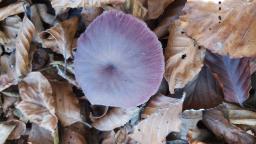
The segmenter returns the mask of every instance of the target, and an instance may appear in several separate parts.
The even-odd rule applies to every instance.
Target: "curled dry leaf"
[[[147,10],[143,5],[140,0],[126,0],[124,4],[123,3],[123,7],[124,11],[126,11],[132,14],[133,16],[143,19],[146,17],[148,11]]]
[[[124,0],[78,0],[74,1],[66,0],[52,0],[51,3],[52,6],[55,10],[60,8],[63,9],[71,8],[84,7],[100,7],[107,4],[118,4],[123,3],[126,1]]]
[[[1,21],[8,17],[9,16],[18,14],[24,12],[27,5],[28,4],[24,1],[20,1],[9,5],[2,8],[0,8],[0,21]]]
[[[38,13],[39,14],[42,21],[50,25],[53,25],[54,24],[56,20],[56,16],[52,15],[48,13],[47,12],[47,6],[44,4],[36,4],[37,9]]]
[[[81,123],[76,123],[68,127],[64,128],[63,139],[63,144],[87,144],[86,137],[85,139],[86,131],[86,130],[83,124]]]
[[[0,139],[0,143],[3,144],[4,144],[8,137],[15,128],[15,125],[10,125],[2,123],[0,125],[0,135],[1,135]]]
[[[221,105],[216,108],[204,111],[203,114],[203,122],[207,128],[209,128],[217,137],[222,138],[229,144],[252,144],[256,143],[256,139],[252,135],[248,134],[244,131],[230,123],[228,119],[226,119],[226,117],[227,113],[224,112],[228,110],[222,105]]]
[[[53,51],[63,55],[65,59],[71,58],[74,47],[72,47],[72,45],[74,42],[74,37],[77,30],[77,25],[79,20],[78,17],[73,17],[71,18],[66,20],[60,23],[58,23],[53,27],[52,27],[49,29],[40,33],[40,36],[42,40],[42,43],[43,47],[47,48],[51,48]]]
[[[15,77],[16,79],[15,69],[14,71],[15,56],[13,52],[11,55],[4,55],[0,57],[0,91],[2,91],[7,88],[11,86],[12,85],[17,83]]]
[[[247,99],[249,95],[250,85],[251,81],[250,80],[250,62],[249,58],[232,59],[227,56],[223,56],[209,52],[207,50],[206,59],[206,64],[210,67],[212,71],[221,85],[223,89],[224,95],[225,100],[242,105],[243,102]]]
[[[197,46],[196,42],[184,34],[179,21],[176,21],[170,28],[170,33],[168,41],[168,45],[165,52],[166,63],[165,72],[165,77],[169,85],[169,89],[171,93],[174,93],[174,89],[177,88],[182,88],[197,75],[200,71],[203,64],[205,54],[205,50]]]
[[[24,76],[31,71],[32,67],[31,66],[31,62],[32,60],[30,55],[31,49],[30,50],[31,45],[30,44],[36,31],[33,23],[29,20],[27,16],[25,15],[22,22],[20,31],[19,32],[17,37],[16,46],[16,62],[15,69],[18,77],[20,76]]]
[[[120,108],[115,108],[109,109],[109,110],[106,115],[98,119],[94,120],[92,126],[99,130],[104,131],[109,131],[121,126],[125,125],[139,110],[136,106],[135,108],[130,108],[126,109]]]
[[[24,122],[18,120],[12,119],[14,120],[8,120],[6,123],[6,124],[11,125],[15,125],[15,127],[11,133],[8,138],[8,140],[13,140],[18,139],[22,136],[21,135],[25,134],[26,128],[26,126]]]
[[[167,9],[167,6],[173,2],[175,1],[173,0],[160,0],[162,1],[156,0],[146,0],[147,7],[148,11],[148,19],[154,19],[158,18],[164,11],[166,7]]]
[[[205,108],[203,109],[212,108],[223,102],[224,97],[223,92],[221,87],[217,81],[214,77],[211,70],[206,66],[203,66],[203,67],[199,73],[195,78],[195,79],[187,84],[184,88],[184,92],[186,93],[186,97],[184,102],[183,105],[183,109],[200,109]]]
[[[82,13],[81,11],[81,15],[83,19],[82,22],[83,20],[83,24],[84,22],[87,27],[98,15],[100,15],[103,11],[103,9],[98,7],[91,7],[87,8],[83,8]]]
[[[188,0],[184,9],[185,15],[180,18],[183,22],[183,25],[187,34],[197,41],[198,45],[200,45],[206,48],[215,53],[223,55],[229,55],[232,57],[247,57],[256,56],[256,52],[255,48],[256,42],[255,38],[256,30],[256,22],[255,15],[256,1],[252,0],[235,0],[237,1],[229,0]]]
[[[160,144],[165,143],[165,139],[168,134],[173,131],[179,131],[181,122],[180,117],[180,116],[182,109],[182,104],[184,99],[179,99],[171,98],[172,102],[169,103],[169,107],[160,109],[156,112],[152,114],[147,118],[138,123],[134,128],[134,132],[128,136],[142,144],[150,144],[148,143]]]
[[[32,129],[30,130],[28,142],[31,142],[33,144],[42,144],[42,141],[45,144],[53,144],[54,142],[54,138],[51,133],[51,132],[43,128],[38,126],[39,125],[33,124],[32,125]]]
[[[57,125],[57,118],[55,115],[55,107],[54,109],[55,104],[54,99],[52,95],[52,89],[50,84],[46,78],[39,72],[30,72],[19,84],[19,92],[22,100],[17,106],[17,107],[24,115],[26,117],[32,122],[37,124],[42,127],[52,132],[53,132]]]
[[[56,102],[56,108],[55,106],[56,111],[56,115],[57,115],[61,123],[64,127],[68,126],[76,122],[81,121],[82,121],[80,114],[80,109],[79,102],[74,93],[73,94],[72,86],[67,82],[51,82]]]

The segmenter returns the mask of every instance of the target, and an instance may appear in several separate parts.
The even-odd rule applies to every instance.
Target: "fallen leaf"
[[[4,94],[3,98],[3,102],[2,107],[4,112],[7,113],[8,109],[12,106],[14,106],[15,102],[19,101],[18,100],[18,98],[17,97],[13,97],[5,96]]]
[[[15,125],[10,125],[2,123],[0,125],[0,136],[1,134],[0,140],[0,144],[4,144],[8,137],[15,128]]]
[[[220,85],[215,79],[211,71],[207,66],[203,66],[203,67],[199,73],[194,80],[188,83],[184,88],[184,92],[186,93],[186,97],[184,102],[183,105],[183,109],[201,109],[212,108],[216,106],[221,103],[224,99],[223,93],[222,89]]]
[[[82,20],[85,25],[87,26],[99,15],[103,12],[103,9],[101,8],[90,7],[88,8],[83,8],[82,13],[81,11],[81,16],[83,20]]]
[[[49,56],[46,50],[42,48],[38,48],[38,50],[37,48],[33,55],[32,65],[32,69],[33,71],[42,69],[42,68],[46,66],[49,61]]]
[[[37,9],[40,16],[43,22],[48,23],[46,24],[53,25],[56,21],[56,16],[54,15],[52,15],[47,12],[47,8],[46,4],[36,4]]]
[[[71,58],[74,47],[72,47],[72,46],[74,39],[75,34],[77,30],[77,25],[79,20],[78,17],[73,17],[71,18],[66,20],[60,23],[58,23],[54,26],[47,30],[40,33],[40,36],[42,40],[42,44],[44,48],[51,48],[53,51],[63,55],[65,59]]]
[[[52,95],[52,89],[50,84],[46,78],[39,72],[30,72],[19,84],[19,92],[22,100],[16,107],[32,122],[52,132],[54,132],[54,130],[57,126],[58,119],[55,115],[55,107],[54,109],[55,103],[54,98]]]
[[[203,114],[203,122],[207,128],[211,130],[217,137],[224,139],[226,143],[231,144],[252,144],[256,143],[256,139],[252,135],[248,134],[244,131],[229,122],[229,121],[226,117],[227,113],[225,113],[226,109],[225,110],[225,106],[221,105],[216,108],[204,111]]]
[[[140,0],[125,0],[125,2],[122,7],[123,10],[128,12],[134,16],[139,18],[144,19],[146,16],[148,11],[147,10],[143,5]]]
[[[180,17],[183,23],[185,33],[190,36],[197,41],[198,45],[202,46],[213,52],[222,55],[229,55],[236,58],[256,56],[256,52],[255,47],[256,43],[255,38],[256,30],[255,28],[256,24],[255,17],[256,11],[255,13],[256,2],[251,0],[235,0],[237,1],[229,0],[188,0],[185,6],[184,11],[185,15]]]
[[[54,92],[55,102],[56,100],[56,105],[55,110],[56,108],[56,114],[61,123],[64,127],[68,126],[76,122],[81,121],[82,121],[80,111],[80,107],[79,102],[74,93],[73,94],[72,86],[67,82],[51,82],[52,87]]]
[[[249,97],[250,83],[250,63],[249,58],[233,59],[227,56],[221,56],[216,54],[210,53],[212,52],[207,51],[205,62],[211,69],[214,74],[221,85],[222,86],[225,100],[242,105],[243,102]]]
[[[103,117],[106,115],[109,109],[109,108],[108,106],[98,105],[92,105],[91,107],[91,111],[89,116],[91,121],[94,122],[94,121]]]
[[[169,85],[169,91],[174,94],[174,89],[178,88],[182,88],[197,75],[200,71],[203,64],[205,54],[205,50],[199,47],[198,46],[195,41],[185,35],[181,29],[179,21],[177,21],[172,25],[170,27],[170,33],[167,47],[165,51],[166,64],[165,71],[165,77]]]
[[[81,123],[76,123],[66,128],[64,128],[63,139],[63,144],[87,144],[87,142],[85,138],[86,133],[86,129],[85,129],[83,124]]]
[[[180,116],[182,109],[182,104],[184,99],[179,99],[171,98],[173,101],[169,103],[169,107],[160,109],[156,112],[152,114],[147,118],[141,121],[135,126],[134,127],[134,132],[128,136],[142,144],[147,144],[151,143],[158,144],[165,143],[165,138],[170,132],[175,131],[179,131],[181,123]]]
[[[135,114],[136,113],[137,113],[139,109],[136,107],[134,108],[125,109],[121,108],[115,108],[109,109],[109,110],[106,115],[98,119],[94,120],[94,123],[93,121],[92,126],[99,130],[104,131],[109,131],[121,126],[125,125]]]
[[[30,44],[35,34],[36,30],[33,23],[29,20],[27,16],[24,16],[19,33],[18,34],[16,42],[16,50],[15,54],[16,58],[15,69],[18,77],[23,76],[24,76],[31,71],[32,67],[31,68],[32,59],[30,54],[31,50],[31,46]]]
[[[48,144],[53,144],[54,142],[54,137],[53,137],[51,132],[43,128],[38,126],[39,125],[33,124],[32,125],[32,129],[30,130],[28,142],[31,142],[33,144],[43,144],[41,143]]]
[[[25,10],[26,5],[27,7],[27,3],[24,1],[20,1],[16,2],[2,8],[0,8],[0,21],[1,21],[8,17],[8,16],[15,15],[21,13],[23,13]]]
[[[173,0],[160,0],[162,1],[156,0],[147,0],[148,17],[150,19],[154,19],[158,18],[164,11],[166,7],[167,9],[167,6],[173,2],[175,1]]]
[[[0,69],[1,67],[0,72],[0,91],[2,91],[7,88],[17,83],[16,79],[16,75],[14,67],[15,61],[15,54],[13,53],[9,55],[4,55],[0,57]]]
[[[6,121],[8,122],[4,122],[9,125],[14,125],[15,127],[11,133],[8,138],[8,140],[13,140],[18,139],[22,136],[21,135],[25,134],[26,128],[26,127],[25,123],[19,120],[11,119],[11,120]]]

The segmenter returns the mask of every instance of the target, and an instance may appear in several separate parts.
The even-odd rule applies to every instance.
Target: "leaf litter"
[[[203,144],[256,144],[256,133],[255,54],[255,11],[256,2],[241,0],[234,1],[228,0],[90,0],[60,0],[20,1],[14,0],[8,1],[0,0],[0,7],[0,144],[20,144],[24,143],[41,144],[146,144],[178,143]]]

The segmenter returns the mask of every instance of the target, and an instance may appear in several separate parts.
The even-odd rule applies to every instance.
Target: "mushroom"
[[[137,106],[144,103],[153,95],[157,92],[163,77],[164,69],[164,58],[161,44],[156,36],[147,26],[144,22],[128,14],[124,14],[123,12],[113,10],[105,12],[99,16],[89,25],[84,33],[82,33],[77,42],[77,50],[74,61],[75,73],[76,78],[87,98],[92,104],[127,108]]]

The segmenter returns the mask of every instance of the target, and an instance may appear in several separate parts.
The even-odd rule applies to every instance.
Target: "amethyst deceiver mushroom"
[[[74,61],[75,71],[75,75],[77,80],[89,101],[93,104],[120,107],[126,108],[140,105],[147,101],[151,96],[157,92],[163,77],[164,69],[164,58],[161,44],[153,32],[148,28],[144,22],[130,15],[115,11],[108,11],[99,16],[91,23],[83,34],[79,37],[77,45],[77,50]]]

